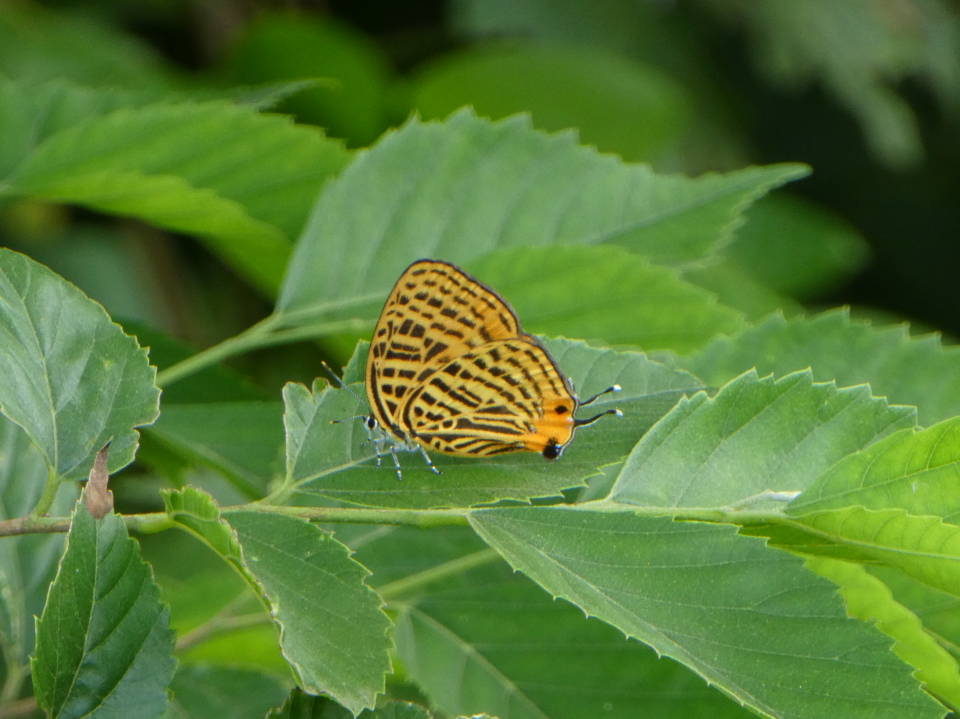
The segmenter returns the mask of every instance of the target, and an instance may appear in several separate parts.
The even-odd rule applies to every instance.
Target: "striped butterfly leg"
[[[394,443],[390,445],[390,453],[392,457],[398,481],[402,479],[402,469],[399,458],[399,453],[400,445]],[[417,445],[419,451],[427,465],[434,474],[438,475],[443,474],[434,464],[423,446]],[[383,439],[375,440],[375,446],[377,450],[377,466],[380,466],[382,443],[389,440]]]

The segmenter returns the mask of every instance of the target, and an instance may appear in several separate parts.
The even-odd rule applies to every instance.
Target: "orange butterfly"
[[[606,414],[623,415],[615,408],[586,419],[574,419],[575,411],[607,393],[621,390],[617,384],[580,403],[570,380],[560,372],[554,359],[536,338],[522,331],[514,310],[494,291],[451,263],[426,259],[413,262],[399,278],[386,301],[374,332],[365,369],[366,391],[372,413],[365,420],[375,445],[378,467],[387,443],[399,478],[402,474],[397,451],[419,451],[433,472],[440,474],[425,450],[430,449],[449,455],[482,457],[521,451],[537,451],[548,459],[557,459],[574,437],[575,428],[591,424]]]

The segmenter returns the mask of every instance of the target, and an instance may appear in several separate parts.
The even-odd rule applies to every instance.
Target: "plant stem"
[[[36,518],[42,517],[48,513],[55,499],[57,491],[60,485],[60,478],[53,467],[50,466],[43,491],[32,511],[30,516]]]
[[[70,519],[66,517],[42,517],[26,516],[4,520],[0,520],[0,536],[13,536],[27,534],[52,533],[67,532],[70,527]]]
[[[258,511],[296,516],[320,522],[354,523],[361,524],[385,524],[411,526],[423,528],[442,526],[467,526],[468,509],[408,509],[349,507],[306,507],[263,504],[253,504],[224,508],[225,512],[238,509],[254,509]]]
[[[323,335],[360,330],[369,326],[370,322],[366,320],[355,318],[277,329],[276,326],[286,319],[278,315],[271,315],[238,334],[168,367],[157,374],[157,382],[159,386],[164,387],[230,357],[255,349],[316,338]]]
[[[167,386],[206,367],[217,363],[226,358],[269,343],[269,331],[278,320],[277,315],[271,315],[241,332],[164,369],[157,374],[157,384],[162,387]]]

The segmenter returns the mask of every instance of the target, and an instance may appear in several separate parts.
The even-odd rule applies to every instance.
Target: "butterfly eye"
[[[372,430],[377,427],[377,421],[372,415],[368,415],[366,419],[366,424],[367,428]]]
[[[547,459],[557,459],[563,453],[563,447],[557,443],[556,438],[550,438],[547,444],[542,451],[542,455]]]

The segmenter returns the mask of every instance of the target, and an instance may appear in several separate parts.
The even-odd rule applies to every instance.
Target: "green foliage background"
[[[568,719],[602,716],[939,717],[960,709],[960,408],[956,266],[960,14],[943,0],[621,2],[617,0],[452,0],[418,5],[73,1],[0,5],[0,716],[297,717]],[[499,290],[586,397],[616,382],[624,391],[596,403],[625,413],[582,431],[558,463],[528,453],[485,461],[434,456],[442,477],[403,454],[403,482],[376,464],[360,422],[330,422],[366,413],[361,380],[367,338],[396,275],[420,256],[451,260]],[[97,452],[107,443],[115,512],[96,518],[78,496]],[[320,380],[322,360],[343,368],[349,392]]]

